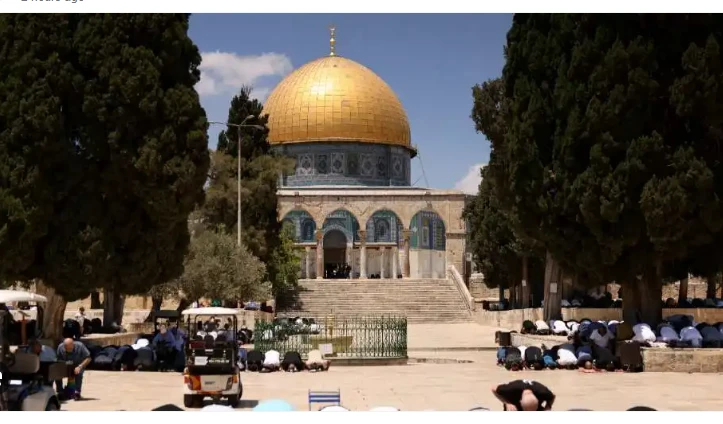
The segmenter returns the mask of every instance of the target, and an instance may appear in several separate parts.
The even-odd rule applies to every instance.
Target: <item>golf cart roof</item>
[[[218,307],[201,307],[197,308],[190,308],[183,311],[182,314],[186,316],[191,315],[216,316],[228,316],[232,315],[234,316],[239,314],[239,311],[235,309]]]
[[[0,290],[0,303],[19,302],[47,302],[47,297],[40,295],[30,292],[15,290]]]

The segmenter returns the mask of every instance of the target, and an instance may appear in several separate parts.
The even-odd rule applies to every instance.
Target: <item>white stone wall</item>
[[[446,263],[445,252],[441,251],[421,249],[410,249],[410,258],[411,256],[410,268],[411,278],[446,278]]]

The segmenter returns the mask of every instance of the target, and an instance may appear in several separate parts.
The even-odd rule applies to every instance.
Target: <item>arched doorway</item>
[[[411,271],[412,277],[419,278],[443,278],[446,274],[446,231],[443,219],[436,212],[429,210],[422,210],[415,214],[410,223],[410,255]]]
[[[324,259],[324,270],[325,278],[335,279],[340,278],[346,278],[347,257],[346,247],[347,249],[347,239],[345,235],[341,230],[333,229],[326,232],[323,239]]]

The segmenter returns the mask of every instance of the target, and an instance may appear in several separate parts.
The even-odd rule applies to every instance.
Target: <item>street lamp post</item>
[[[219,122],[209,121],[209,124],[223,125],[225,126],[237,128],[237,244],[239,248],[242,243],[241,233],[242,223],[241,192],[241,144],[242,140],[241,133],[241,128],[252,128],[260,130],[264,130],[264,127],[260,125],[247,125],[246,122],[257,117],[254,115],[249,115],[239,124],[234,124],[223,122]]]

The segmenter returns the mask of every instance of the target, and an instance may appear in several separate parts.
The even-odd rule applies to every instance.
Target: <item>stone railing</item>
[[[471,311],[475,311],[475,303],[473,298],[464,282],[463,278],[454,265],[448,265],[448,273],[450,277],[454,282],[460,294],[464,300],[468,309]]]

